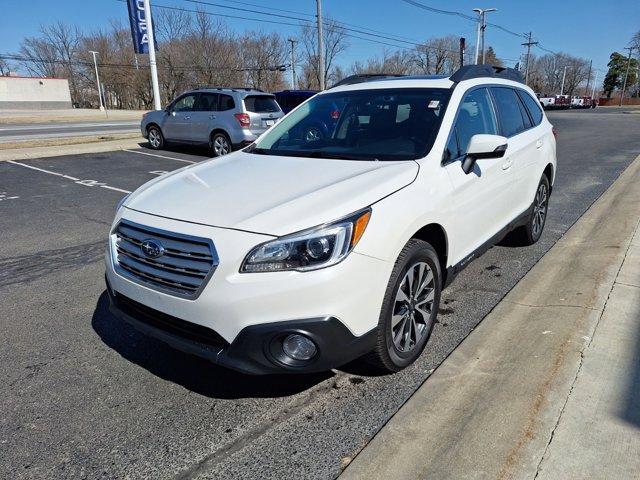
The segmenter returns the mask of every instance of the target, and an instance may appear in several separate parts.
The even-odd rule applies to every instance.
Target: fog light
[[[317,351],[317,347],[313,341],[301,334],[290,334],[283,340],[283,350],[286,355],[295,360],[306,361],[314,357]]]

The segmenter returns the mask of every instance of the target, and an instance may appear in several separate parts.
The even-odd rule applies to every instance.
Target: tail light
[[[558,134],[556,128],[554,127],[552,127],[552,132],[554,136],[554,138],[558,139],[557,138]]]
[[[249,127],[250,125],[250,119],[249,114],[245,113],[238,113],[234,114],[234,116],[238,121],[241,127]]]
[[[337,120],[338,119],[340,115],[340,111],[338,110],[334,110],[332,111],[331,111],[330,115],[333,120]]]

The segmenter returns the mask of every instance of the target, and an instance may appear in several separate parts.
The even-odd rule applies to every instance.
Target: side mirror
[[[462,168],[465,174],[469,174],[473,169],[477,159],[499,158],[503,157],[507,149],[507,138],[499,135],[483,134],[476,134],[471,137],[467,149],[467,153],[462,163]]]

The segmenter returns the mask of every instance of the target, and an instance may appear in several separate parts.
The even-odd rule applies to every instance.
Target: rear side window
[[[481,88],[469,92],[464,98],[460,105],[453,132],[447,145],[447,151],[445,154],[445,159],[451,159],[459,157],[465,154],[470,140],[473,135],[480,134],[497,134],[497,125],[493,110],[487,89]]]
[[[217,103],[217,94],[213,93],[200,93],[194,105],[193,111],[205,111],[203,112],[211,111],[215,111]]]
[[[539,125],[542,121],[543,117],[542,109],[541,109],[539,101],[536,100],[527,93],[523,91],[518,91],[518,94],[522,100],[530,114],[535,126]]]
[[[279,112],[280,109],[274,97],[265,95],[256,95],[252,96],[248,96],[244,98],[244,102],[246,110],[250,112],[257,113],[270,113]]]
[[[221,111],[225,111],[230,110],[235,108],[235,102],[232,96],[224,94],[220,94],[219,97],[219,106],[218,110]]]
[[[528,123],[530,119],[527,118],[521,103],[516,93],[513,89],[506,87],[493,87],[491,88],[495,101],[502,135],[509,137],[518,134],[527,128],[525,121],[525,117]]]

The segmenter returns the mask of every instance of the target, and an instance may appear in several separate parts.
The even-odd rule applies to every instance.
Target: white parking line
[[[82,180],[75,177],[70,176],[60,173],[44,169],[21,163],[11,160],[7,160],[7,163],[27,168],[45,173],[52,175],[61,177],[72,180],[77,184],[89,187],[99,187],[123,193],[131,193],[131,191],[126,190],[115,187],[110,186],[106,184],[95,180],[87,179]]]
[[[182,162],[192,164],[198,163],[198,162],[182,159],[156,154],[134,150],[127,149],[123,149],[123,151],[150,156],[155,157],[173,160],[180,162]]]

